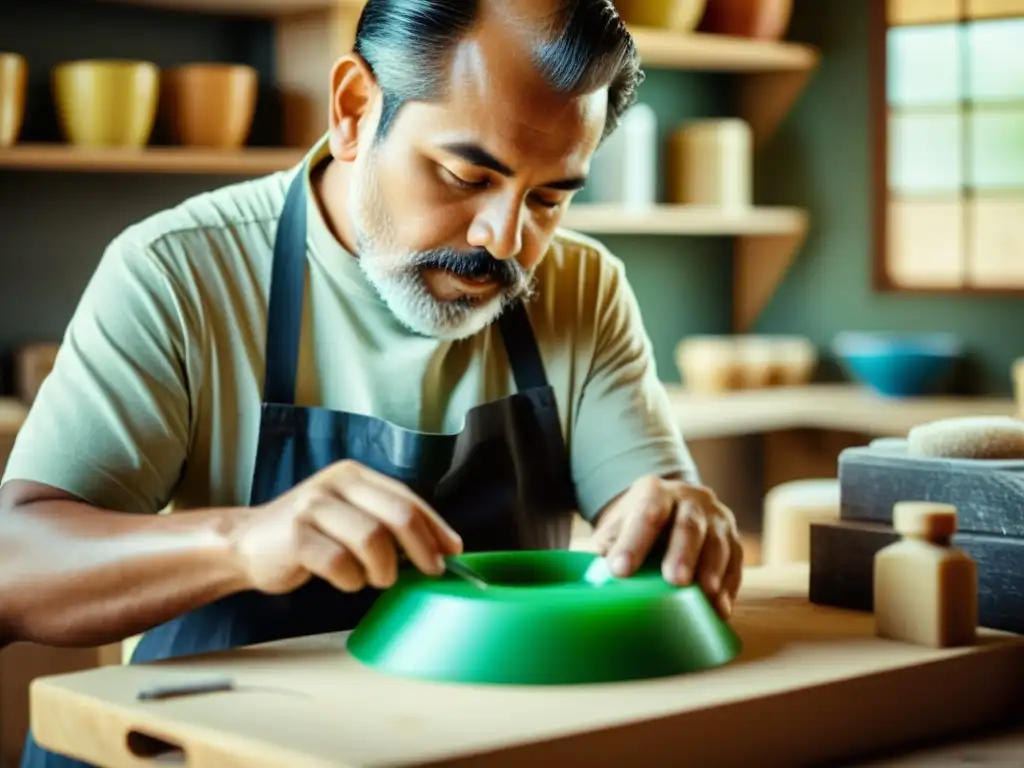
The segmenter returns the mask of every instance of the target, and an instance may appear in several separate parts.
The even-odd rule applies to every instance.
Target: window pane
[[[972,201],[970,209],[969,283],[975,287],[1024,288],[1024,195],[1017,197],[989,198],[982,197]]]
[[[993,16],[1008,16],[1016,14],[1024,15],[1024,0],[966,0],[966,16],[974,18],[979,18]]]
[[[969,23],[965,27],[969,56],[968,73],[968,98],[974,101],[1013,100],[1024,101],[1024,18]]]
[[[963,286],[963,204],[960,200],[942,201],[895,201],[889,203],[888,234],[888,268],[891,279],[897,286],[905,288],[958,288]]]
[[[957,191],[963,186],[961,139],[961,116],[959,112],[941,114],[894,115],[890,117],[887,143],[889,152],[888,180],[891,190],[906,193],[937,193]]]
[[[1024,189],[1024,107],[1019,108],[987,109],[977,108],[970,113],[970,157],[969,186],[979,189]]]
[[[890,25],[928,23],[950,21],[958,21],[960,12],[960,0],[887,0],[887,20]]]
[[[892,106],[933,105],[951,105],[961,98],[959,42],[963,32],[958,24],[892,28],[887,31],[887,99]]]

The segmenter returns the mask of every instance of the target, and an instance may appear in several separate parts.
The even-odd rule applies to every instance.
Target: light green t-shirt
[[[126,229],[107,248],[68,326],[57,358],[20,432],[3,476],[50,484],[104,508],[139,513],[213,506],[244,506],[248,501],[258,432],[264,368],[268,289],[276,227],[289,182],[302,167],[198,195]],[[694,471],[657,376],[648,337],[621,262],[593,240],[560,231],[537,269],[537,296],[527,307],[550,383],[555,391],[582,515],[589,519],[641,475]],[[357,264],[330,233],[316,204],[308,206],[308,270],[297,390],[297,403],[372,415],[420,432],[458,432],[470,407],[511,394],[516,390],[497,326],[457,343],[422,337],[401,327],[367,282]],[[314,162],[328,153],[323,141],[308,155]]]

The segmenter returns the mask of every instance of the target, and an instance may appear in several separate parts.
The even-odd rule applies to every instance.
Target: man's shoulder
[[[559,228],[552,239],[545,257],[558,272],[576,272],[580,270],[619,271],[623,268],[622,261],[597,239],[569,229]]]
[[[604,244],[593,238],[571,230],[559,229],[549,245],[543,261],[537,271],[537,286],[540,292],[554,299],[551,303],[564,307],[565,303],[591,305],[602,304],[614,294],[625,280],[625,272],[622,260],[613,254]]]
[[[154,213],[122,230],[111,243],[111,250],[137,258],[149,259],[156,258],[169,267],[172,262],[197,262],[213,252],[227,250],[244,251],[252,244],[265,250],[282,208],[291,171],[284,171],[265,176],[231,184],[191,196],[173,206]]]

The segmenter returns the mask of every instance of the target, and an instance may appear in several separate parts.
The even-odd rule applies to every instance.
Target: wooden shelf
[[[76,147],[60,144],[24,144],[0,150],[0,169],[19,169],[39,171],[170,173],[179,174],[232,174],[257,176],[285,169],[301,161],[305,150],[282,148],[248,148],[236,151],[215,150],[183,147],[150,147],[139,150]]]
[[[752,207],[746,210],[717,209],[713,207],[660,205],[647,210],[632,210],[616,206],[586,204],[569,208],[563,223],[565,227],[590,234],[726,236],[735,236],[734,264],[733,329],[740,333],[749,331],[787,272],[806,236],[809,221],[804,211],[793,208]]]
[[[812,71],[818,64],[819,52],[812,46],[797,43],[765,41],[735,37],[700,33],[681,34],[653,28],[633,27],[631,31],[640,53],[642,64],[647,67],[700,71],[741,72]]]
[[[361,9],[365,0],[101,0],[102,2],[135,5],[154,8],[202,13],[274,18],[347,8]]]
[[[858,432],[877,437],[903,437],[916,425],[942,419],[969,416],[1013,416],[1016,411],[1015,400],[999,398],[953,397],[885,398],[857,385],[827,385],[740,391],[713,395],[692,394],[679,385],[666,385],[673,411],[685,439],[724,437],[803,428]]]
[[[327,103],[323,97],[323,79],[332,62],[352,48],[357,21],[365,0],[104,0],[159,8],[270,17],[275,20],[276,81],[282,92],[286,120],[283,144],[306,147],[317,139],[327,121]],[[794,42],[758,40],[700,33],[678,33],[654,28],[631,27],[645,68],[738,73],[736,115],[751,126],[755,147],[760,148],[770,139],[806,86],[810,76],[819,64],[820,54],[814,46]],[[748,331],[765,307],[788,270],[806,234],[806,221],[798,211],[757,209],[732,218],[713,212],[659,210],[641,217],[595,209],[571,211],[565,225],[594,233],[738,235],[735,254],[734,330]],[[267,170],[254,159],[246,159],[238,172]],[[167,166],[131,166],[125,170],[178,170]]]
[[[658,235],[744,235],[748,236],[801,234],[807,229],[807,215],[799,209],[781,208],[720,209],[715,207],[680,205],[659,205],[646,209],[631,209],[616,205],[580,204],[569,208],[563,221],[564,227],[592,234]]]

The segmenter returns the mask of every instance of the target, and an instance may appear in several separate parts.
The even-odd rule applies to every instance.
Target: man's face
[[[448,92],[441,103],[409,102],[401,109],[384,141],[373,143],[381,105],[378,91],[371,119],[361,124],[358,153],[351,169],[348,212],[362,270],[398,319],[414,332],[449,339],[469,337],[491,323],[509,303],[529,294],[534,272],[574,192],[581,188],[605,124],[607,91],[574,97],[551,93],[533,69],[528,58],[505,31],[489,32],[487,24],[456,47],[452,60]]]

